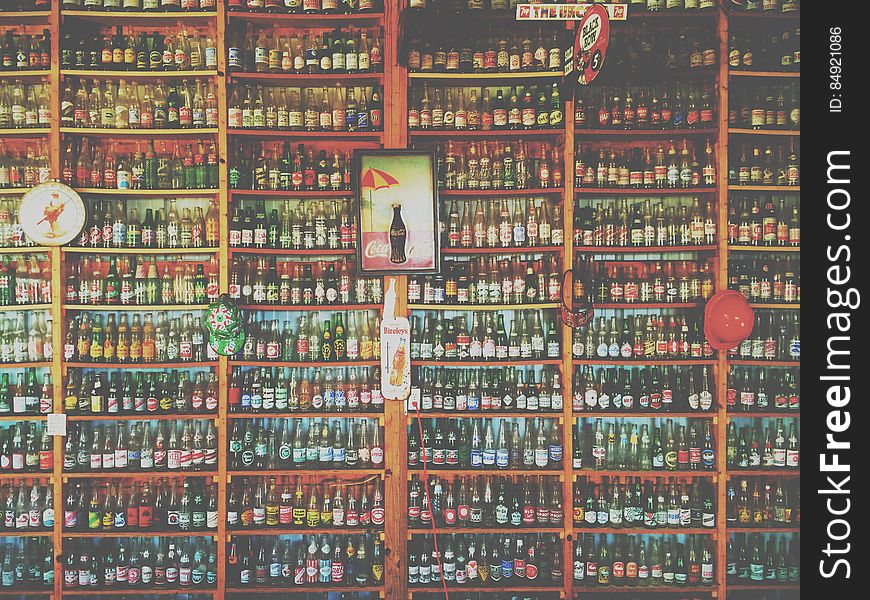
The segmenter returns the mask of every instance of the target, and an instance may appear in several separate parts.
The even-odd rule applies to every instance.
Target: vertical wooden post
[[[728,135],[728,97],[729,81],[727,56],[729,51],[728,14],[724,7],[720,4],[718,18],[719,63],[718,80],[718,120],[717,163],[718,177],[717,214],[718,248],[715,256],[716,290],[723,290],[728,288],[728,238],[727,234],[728,214],[728,156],[729,152]],[[716,481],[716,531],[717,535],[716,556],[716,588],[720,599],[726,600],[726,576],[725,572],[728,538],[726,527],[727,481],[727,447],[726,440],[728,421],[726,398],[728,373],[727,351],[720,351],[715,369],[716,375],[717,420],[716,431],[717,474]]]

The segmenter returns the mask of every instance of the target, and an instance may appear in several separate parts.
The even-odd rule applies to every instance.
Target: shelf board
[[[162,363],[156,362],[140,362],[136,363],[130,362],[117,363],[95,362],[79,362],[71,361],[62,363],[64,367],[69,368],[104,369],[122,369],[133,368],[137,370],[148,369],[170,369],[204,367],[217,366],[218,360],[213,361],[204,361],[196,362],[192,361],[166,362]]]
[[[46,537],[53,537],[53,530],[32,530],[28,528],[21,529],[15,528],[16,529],[0,530],[0,538],[7,537],[17,537],[21,538],[32,537],[37,537],[41,538]]]
[[[265,411],[245,413],[233,412],[228,412],[227,419],[232,420],[240,420],[270,418],[348,418],[379,419],[384,417],[384,412],[369,412],[347,411],[340,412],[332,411],[327,412],[321,411],[304,411],[298,410],[281,412],[275,411]]]
[[[376,476],[384,477],[385,469],[361,468],[334,469],[316,468],[290,469],[259,469],[254,473],[248,470],[239,470],[227,469],[228,477],[272,476],[295,475],[314,475],[320,477],[334,477],[349,476],[353,477]]]
[[[729,480],[735,477],[779,477],[800,478],[800,470],[783,468],[775,469],[735,469],[729,468],[726,475]]]
[[[435,367],[439,366],[478,367],[528,366],[547,365],[561,365],[563,361],[560,359],[505,359],[486,361],[476,361],[464,360],[460,361],[430,360],[424,360],[412,359],[411,366],[430,366]]]
[[[100,136],[110,136],[115,138],[132,137],[137,137],[141,136],[151,138],[182,137],[194,138],[207,135],[217,135],[219,131],[218,128],[191,128],[169,129],[141,129],[119,128],[95,128],[73,127],[60,127],[60,133],[65,134]]]
[[[24,69],[18,70],[0,71],[0,77],[7,79],[28,79],[28,80],[36,78],[48,78],[50,74],[50,70],[32,69]],[[0,15],[4,15],[1,12]]]
[[[786,13],[770,11],[757,10],[753,11],[739,10],[728,10],[728,18],[734,18],[755,20],[759,19],[774,20],[800,20],[800,12],[799,10]]]
[[[406,306],[411,310],[442,311],[493,311],[516,310],[536,310],[557,309],[561,307],[560,303],[509,304],[476,305],[464,304],[419,304],[411,303]]]
[[[775,309],[784,310],[789,309],[800,310],[800,303],[750,303],[750,307],[754,309]]]
[[[457,526],[447,527],[443,525],[438,525],[437,530],[439,535],[444,536],[451,533],[456,534],[509,534],[516,535],[542,533],[563,534],[566,530],[562,527],[530,526],[525,525],[516,527],[507,526],[495,527],[473,527]],[[424,527],[408,527],[408,535],[417,535],[432,534],[432,526]]]
[[[584,359],[571,358],[574,365],[594,365],[629,366],[633,365],[644,366],[668,366],[691,365],[706,365],[710,366],[718,364],[716,359],[696,359],[692,358],[686,359],[640,359],[618,360],[605,357],[606,358]]]
[[[52,366],[52,361],[38,361],[34,362],[27,362],[5,363],[0,363],[0,369],[7,369],[30,368],[47,368]]]
[[[280,255],[285,256],[337,256],[356,255],[357,249],[286,249],[264,248],[250,248],[230,247],[228,250],[229,255],[238,254]]]
[[[784,361],[762,360],[738,359],[733,359],[729,358],[728,363],[732,365],[767,367],[800,367],[800,361]]]
[[[688,302],[684,303],[680,302],[664,303],[629,303],[624,302],[620,303],[593,303],[594,308],[603,309],[629,309],[633,310],[648,309],[687,309],[696,308],[705,304],[701,302]]]
[[[563,194],[565,189],[553,187],[551,188],[506,189],[475,189],[451,190],[439,188],[438,193],[439,197],[495,197],[499,198],[506,197],[528,197]]]
[[[186,248],[95,248],[71,246],[65,246],[61,248],[62,253],[83,254],[108,254],[131,255],[165,255],[188,254],[201,254],[203,255],[219,253],[220,249],[216,247]]]
[[[50,11],[40,11],[36,10],[20,11],[15,10],[13,11],[0,11],[0,22],[7,21],[14,21],[16,22],[27,21],[43,20],[47,23],[50,16]]]
[[[704,528],[660,527],[651,528],[641,527],[599,527],[595,526],[587,527],[575,524],[574,529],[578,533],[609,534],[648,535],[652,534],[659,535],[677,535],[681,534],[692,535],[712,535],[716,533],[716,527]]]
[[[800,246],[764,246],[742,245],[728,245],[728,251],[745,252],[754,252],[758,253],[775,252],[789,252],[800,253]]]
[[[263,138],[266,137],[270,138],[319,139],[326,139],[349,140],[379,143],[383,138],[383,132],[362,132],[358,131],[354,132],[342,131],[317,131],[269,130],[249,129],[227,128],[227,136]]]
[[[573,416],[574,420],[600,418],[608,418],[612,417],[621,418],[676,418],[699,419],[717,419],[718,414],[715,410],[703,411],[678,411],[674,412],[659,410],[634,411],[616,410],[610,410],[606,411],[598,410],[593,410],[589,411],[574,411]]]
[[[650,593],[671,593],[675,594],[692,593],[708,593],[712,594],[716,592],[716,586],[712,584],[705,586],[660,586],[656,587],[646,586],[618,586],[612,585],[601,587],[596,587],[580,585],[575,584],[574,589],[576,595],[581,596],[588,594],[597,594],[601,593],[620,594],[624,594],[631,593],[640,595]]]
[[[91,538],[95,537],[106,538],[117,538],[140,537],[144,538],[153,537],[216,537],[218,531],[202,531],[198,530],[184,531],[174,530],[170,531],[162,530],[141,530],[137,529],[133,530],[120,531],[96,529],[98,530],[78,531],[72,531],[63,530],[62,538]]]
[[[66,69],[65,69],[61,71],[61,76],[66,77],[84,77],[94,79],[169,79],[192,78],[201,78],[214,77],[218,75],[218,70],[188,70],[166,71],[112,70]]]
[[[736,412],[730,411],[726,413],[726,418],[730,421],[731,419],[748,418],[800,418],[800,411],[795,409],[784,409],[786,410],[755,412]]]
[[[607,129],[575,128],[575,139],[582,141],[589,139],[618,137],[623,138],[639,139],[656,138],[669,138],[695,136],[707,136],[714,137],[718,136],[718,130],[713,128],[693,129]]]
[[[27,187],[8,187],[6,188],[0,187],[0,197],[4,196],[13,195],[21,195],[26,193],[33,188]]]
[[[564,469],[499,469],[494,467],[466,468],[445,468],[429,464],[427,468],[428,472],[433,474],[438,473],[444,475],[474,475],[485,474],[489,475],[528,476],[540,475],[541,476],[560,476],[564,475]],[[409,475],[414,474],[420,474],[424,473],[423,467],[409,467],[407,469]]]
[[[40,310],[51,310],[52,306],[51,304],[29,304],[25,305],[14,305],[0,306],[0,312],[15,312],[19,311]]]
[[[341,25],[352,24],[372,24],[385,18],[383,12],[367,12],[347,14],[300,14],[228,11],[227,15],[230,21],[241,21],[267,24],[271,26],[277,24],[281,27],[304,28],[332,28],[337,24]]]
[[[348,310],[380,310],[383,304],[336,304],[310,305],[286,305],[264,304],[250,304],[238,305],[243,310],[272,311],[288,311],[295,312]]]
[[[326,586],[318,584],[307,584],[293,587],[287,586],[243,586],[239,587],[229,586],[224,589],[226,594],[269,594],[273,596],[291,598],[295,594],[303,593],[310,595],[307,597],[317,597],[317,593],[324,594],[331,592],[366,592],[375,593],[384,591],[384,586],[361,586],[351,582],[344,585],[332,586]],[[137,588],[138,593],[147,593],[143,590]]]
[[[487,409],[486,410],[466,411],[421,410],[419,414],[420,418],[498,418],[562,418],[564,414],[560,411],[528,411],[516,410],[510,411]],[[407,421],[411,422],[417,419],[417,412],[413,412],[407,415]]]
[[[48,136],[50,133],[50,128],[32,127],[28,128],[0,128],[0,136],[9,139],[38,136]],[[0,79],[5,79],[3,76],[4,71],[0,71]]]
[[[793,78],[800,79],[800,72],[767,71],[754,71],[730,70],[729,75],[733,77],[750,77],[773,78]]]
[[[327,190],[309,190],[305,191],[281,190],[254,190],[234,189],[230,188],[228,191],[230,198],[237,197],[256,197],[302,199],[342,198],[349,197],[353,197],[355,194],[353,190],[341,190],[337,191]]]
[[[94,595],[99,596],[106,596],[123,595],[128,596],[149,595],[163,595],[174,596],[212,594],[218,594],[218,589],[211,587],[203,587],[191,586],[175,588],[149,587],[143,587],[140,585],[132,588],[128,586],[121,587],[119,583],[119,587],[112,589],[98,589],[94,590],[89,587],[83,590],[78,590],[75,588],[63,588],[62,596],[90,596]]]
[[[380,83],[384,77],[384,72],[323,73],[267,73],[231,72],[228,76],[229,81],[259,82],[269,84],[281,84],[292,87],[298,85],[330,85],[338,82],[350,84],[363,85]]]
[[[773,192],[780,193],[800,193],[800,186],[789,186],[767,185],[728,185],[728,191],[732,192],[747,191]]]
[[[666,471],[661,469],[639,470],[621,470],[607,469],[603,470],[585,469],[574,469],[573,474],[573,478],[576,482],[578,476],[615,477],[613,476],[632,477],[648,477],[652,476],[661,477],[674,477],[679,479],[708,478],[716,478],[718,474],[714,471]]]
[[[556,253],[560,253],[564,250],[564,246],[535,246],[531,247],[516,247],[494,248],[442,248],[441,253],[445,255],[477,255],[481,254],[488,255],[521,254]]]
[[[100,23],[109,23],[117,20],[128,21],[138,21],[142,19],[153,21],[176,21],[180,20],[187,23],[194,22],[203,22],[216,19],[217,15],[216,11],[189,11],[167,12],[155,12],[137,11],[133,12],[115,11],[67,10],[62,8],[61,13],[62,18],[72,17]]]
[[[265,361],[229,360],[227,364],[231,367],[237,366],[248,367],[288,367],[293,368],[316,367],[339,367],[376,366],[380,366],[380,360],[333,361],[326,362],[304,361]]]
[[[767,136],[779,136],[800,137],[800,130],[783,130],[763,129],[759,130],[740,128],[728,128],[728,135],[744,135]]]
[[[640,247],[630,246],[574,246],[573,250],[577,253],[606,254],[637,254],[670,253],[709,252],[714,252],[718,250],[718,246],[714,245],[702,245],[700,246],[644,246]]]
[[[726,583],[725,587],[727,591],[737,591],[760,590],[766,591],[777,590],[800,590],[800,583],[790,583],[772,582],[765,580],[767,581],[749,584],[742,584]]]
[[[66,479],[149,479],[161,477],[176,477],[180,476],[189,477],[216,477],[220,474],[215,470],[207,470],[178,469],[174,470],[152,471],[118,471],[110,470],[95,472],[75,472],[65,471],[61,474]]]
[[[702,194],[713,194],[718,192],[718,187],[684,188],[669,188],[665,189],[655,188],[622,188],[576,187],[574,190],[575,194],[590,195],[594,196],[603,195],[630,196],[669,197],[673,197],[688,196]]]
[[[6,471],[0,472],[0,480],[20,479],[25,478],[29,479],[34,478],[47,478],[52,477],[52,471],[11,471]],[[17,535],[17,530],[15,530]]]
[[[289,535],[346,535],[369,534],[382,534],[384,530],[383,524],[379,526],[330,527],[271,527],[263,527],[251,526],[244,528],[235,528],[227,526],[226,531],[227,535],[234,536],[266,535],[270,536]]]
[[[408,80],[415,80],[456,83],[458,85],[474,85],[478,83],[482,86],[500,83],[514,83],[526,81],[552,81],[561,82],[563,75],[560,71],[527,71],[525,72],[490,72],[472,73],[450,72],[408,72]]]
[[[183,304],[163,305],[96,305],[64,304],[63,310],[82,311],[94,311],[107,312],[130,311],[143,311],[156,312],[165,311],[204,310],[208,309],[209,304],[197,304],[187,305]]]
[[[564,591],[564,587],[560,585],[518,585],[512,576],[509,580],[504,580],[499,584],[493,584],[482,586],[448,584],[447,589],[457,592],[468,593],[483,593],[503,591],[516,592],[557,592]],[[424,593],[439,595],[443,594],[443,588],[440,583],[426,586],[422,586],[408,585],[409,594]]]
[[[4,422],[9,421],[41,421],[46,419],[46,414],[16,413],[8,412],[10,413],[0,413],[0,421]]]
[[[219,189],[117,189],[78,187],[74,189],[80,194],[89,195],[135,196],[164,197],[200,197],[215,196],[219,194]]]
[[[420,130],[415,129],[408,132],[409,137],[419,139],[432,138],[436,139],[451,138],[499,138],[503,139],[542,138],[551,138],[565,135],[565,129],[531,129],[527,130],[523,129],[512,130],[508,129],[498,130],[450,130],[442,129]]]
[[[71,421],[155,421],[180,420],[204,420],[202,419],[214,420],[218,418],[217,412],[211,413],[171,413],[142,411],[142,413],[125,413],[85,414],[67,414],[67,418]]]
[[[796,533],[800,532],[800,526],[765,526],[759,527],[757,526],[747,527],[736,525],[727,525],[727,529],[729,533]]]
[[[17,254],[40,253],[49,253],[52,248],[41,246],[24,246],[20,247],[0,247],[0,255]],[[3,196],[3,190],[0,190],[0,196]]]

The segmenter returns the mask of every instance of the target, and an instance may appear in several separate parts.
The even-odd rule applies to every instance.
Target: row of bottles
[[[609,317],[600,316],[583,329],[575,329],[573,333],[572,354],[576,359],[599,360],[692,360],[713,358],[714,351],[703,334],[701,316],[686,310],[682,316],[675,314],[614,314]]]
[[[156,151],[153,139],[147,142],[144,151],[141,142],[137,142],[134,150],[116,150],[113,142],[106,150],[94,139],[85,137],[72,139],[62,150],[61,181],[69,186],[125,190],[154,189],[192,189],[213,190],[218,187],[218,161],[215,143],[210,140],[200,140],[194,143],[174,142],[169,147],[165,141],[160,141],[160,149]]]
[[[475,413],[479,412],[522,411],[546,413],[561,411],[564,404],[560,370],[556,367],[544,367],[538,375],[533,367],[523,370],[518,367],[505,366],[500,369],[489,367],[454,369],[439,367],[415,367],[412,371],[412,380],[418,383],[420,390],[419,412],[448,411]]]
[[[39,382],[39,375],[36,368],[28,368],[15,374],[15,382],[11,383],[9,371],[4,371],[0,377],[0,415],[27,415],[46,414],[52,411],[53,397],[53,384],[50,372],[42,373],[42,383]]]
[[[354,264],[345,260],[306,262],[279,261],[275,258],[261,259],[235,259],[231,265],[229,292],[230,298],[239,300],[244,304],[307,306],[346,304],[380,304],[383,297],[382,282],[379,277],[362,277],[355,274]]]
[[[459,476],[448,479],[430,475],[428,482],[421,482],[414,472],[408,485],[408,528],[431,528],[433,520],[438,527],[517,527],[563,527],[563,507],[561,483],[554,477],[524,477],[522,482],[503,476]]]
[[[632,201],[620,198],[615,204],[609,201],[592,202],[588,200],[578,200],[575,210],[573,238],[575,245],[587,247],[618,247],[696,246],[716,244],[717,238],[717,216],[714,202],[710,200],[703,202],[695,196],[690,203],[672,200],[655,202],[651,199]]]
[[[23,363],[24,367],[26,363],[41,362],[51,360],[53,353],[53,342],[51,330],[51,318],[45,311],[21,311],[13,314],[6,312],[0,320],[0,363]]]
[[[330,201],[299,201],[293,207],[287,199],[277,208],[272,208],[267,215],[265,200],[258,200],[253,207],[250,203],[245,206],[235,205],[229,223],[229,247],[234,248],[260,248],[303,250],[319,249],[346,250],[354,248],[356,240],[356,218],[348,202]]]
[[[127,538],[115,539],[95,537],[91,539],[76,539],[64,540],[64,551],[62,559],[63,587],[67,590],[100,590],[126,588],[133,590],[158,590],[169,587],[212,588],[217,582],[217,543],[208,537],[158,539],[154,538]]]
[[[102,10],[115,12],[119,10],[153,12],[194,11],[214,11],[218,0],[63,0],[61,7],[66,10]]]
[[[715,582],[716,552],[715,544],[711,537],[702,535],[670,536],[599,535],[583,534],[573,543],[573,571],[572,578],[575,586],[606,587],[636,587],[713,586]]]
[[[380,29],[362,29],[357,32],[354,28],[342,29],[337,26],[333,32],[307,33],[298,35],[281,33],[276,26],[271,32],[264,28],[255,36],[249,23],[244,37],[231,35],[228,44],[228,69],[232,72],[302,74],[329,74],[383,72],[383,38]]]
[[[35,254],[27,255],[4,255],[0,261],[0,306],[23,306],[37,304],[50,304],[52,299],[51,276],[51,267],[49,259],[38,260]]]
[[[0,189],[0,248],[19,248],[24,249],[28,246],[34,245],[33,241],[25,234],[19,220],[19,214],[20,196],[3,196]],[[2,153],[3,148],[0,144],[0,177],[5,177],[6,185],[0,184],[0,188],[8,187],[9,177],[8,163],[4,162],[4,157]]]
[[[80,314],[68,319],[68,327],[64,342],[64,360],[70,362],[92,363],[96,365],[110,363],[155,364],[176,362],[200,362],[213,359],[213,350],[206,343],[206,334],[199,314],[187,313],[170,318],[166,312],[157,313],[156,323],[152,312],[142,314],[135,312],[130,320],[128,312],[105,314],[105,326],[102,314]]]
[[[561,426],[551,419],[536,418],[499,418],[496,425],[495,418],[429,419],[418,419],[410,424],[408,438],[408,467],[417,470],[424,464],[430,468],[491,469],[509,470],[528,469],[557,470],[562,468],[564,448],[561,437]]]
[[[778,255],[762,254],[755,254],[751,260],[743,259],[729,258],[729,287],[738,291],[746,297],[750,302],[763,303],[800,303],[800,280],[799,263],[790,258],[783,258]]]
[[[135,129],[177,129],[216,128],[218,124],[217,97],[213,83],[199,80],[192,84],[186,78],[178,82],[170,80],[168,84],[159,79],[154,84],[129,82],[121,78],[118,82],[93,80],[80,79],[74,84],[68,77],[61,101],[61,122],[64,127]]]
[[[800,322],[799,315],[794,311],[786,311],[791,314],[779,311],[757,311],[755,313],[755,325],[750,335],[729,351],[729,358],[733,359],[783,361],[800,361]]]
[[[728,582],[737,584],[772,583],[796,583],[800,581],[800,541],[797,535],[791,536],[736,533],[729,538],[727,549],[726,577]]]
[[[744,143],[739,146],[739,151],[732,151],[729,161],[729,170],[728,177],[730,185],[755,185],[800,186],[800,150],[792,136],[786,148],[785,142],[767,144],[763,147]]]
[[[128,532],[171,531],[176,532],[214,530],[217,526],[217,483],[207,483],[203,478],[172,478],[168,481],[164,478],[159,478],[154,481],[137,481],[103,482],[95,480],[76,481],[75,485],[69,484],[64,500],[63,530],[67,531],[114,532]]]
[[[235,358],[240,360],[309,362],[367,361],[380,359],[380,316],[371,318],[368,311],[352,311],[328,313],[323,317],[316,311],[298,317],[296,329],[292,330],[291,319],[285,319],[279,331],[279,319],[266,319],[256,311],[250,311],[245,329],[246,337],[244,345]]]
[[[779,13],[786,14],[800,11],[800,0],[737,0],[732,2],[731,9],[734,11],[745,11],[750,14],[755,13],[767,14],[769,15]]]
[[[727,231],[729,245],[772,246],[800,246],[800,204],[798,198],[753,197],[751,200],[745,196],[729,199],[728,227]]]
[[[116,414],[132,415],[137,414],[192,414],[213,413],[217,411],[218,380],[215,373],[180,371],[174,369],[167,371],[145,371],[115,370],[111,372],[76,369],[69,369],[64,395],[64,413],[69,414],[91,415]]]
[[[0,472],[11,473],[22,473],[51,472],[53,468],[54,456],[53,444],[48,434],[47,427],[40,421],[29,421],[25,422],[7,422],[8,426],[0,428]]]
[[[213,420],[166,420],[150,422],[124,421],[115,423],[87,422],[70,423],[63,450],[63,470],[67,473],[78,473],[156,471],[211,471],[216,469],[218,448],[217,429]]]
[[[0,71],[10,71],[49,70],[51,62],[51,36],[48,29],[44,29],[41,34],[26,32],[18,29],[13,24],[9,26],[4,26],[5,36],[0,39]]]
[[[425,313],[421,320],[418,315],[412,315],[410,351],[412,359],[442,361],[499,361],[541,359],[557,359],[561,357],[561,338],[554,314],[539,310],[511,310],[498,312],[496,316],[490,311],[475,311],[470,318],[472,327],[468,327],[469,318],[464,314],[448,316],[444,313]],[[509,314],[509,328],[505,324],[505,314]]]
[[[49,99],[49,87],[46,81],[40,84],[24,84],[19,80],[10,81],[5,79],[0,79],[0,128],[5,129],[36,128],[45,128],[51,125],[51,103]]]
[[[314,88],[290,88],[256,85],[232,85],[228,100],[228,127],[232,129],[244,129],[340,132],[369,131],[383,131],[383,94],[380,86],[364,87],[349,87],[336,83],[332,90],[324,85],[317,95]]]
[[[89,37],[82,30],[74,38],[69,32],[64,35],[60,48],[61,69],[128,71],[214,71],[217,67],[217,51],[216,38],[211,34],[202,35],[195,29],[188,31],[185,26],[179,26],[180,31],[174,31],[170,34],[159,31],[135,31],[132,26],[116,25],[114,34],[96,34]]]
[[[709,85],[685,84],[673,82],[662,86],[636,86],[591,88],[575,97],[575,125],[576,129],[651,130],[709,129],[716,126],[716,98]]]
[[[89,219],[78,238],[78,246],[95,249],[148,248],[163,249],[216,248],[218,244],[218,216],[216,202],[209,201],[204,213],[199,200],[194,204],[182,200],[182,209],[176,198],[168,198],[162,207],[155,207],[153,202],[145,210],[144,220],[140,216],[140,207],[129,206],[123,200],[110,201],[91,200],[87,202]],[[144,256],[139,265],[149,269],[149,261]],[[208,270],[213,273],[217,270],[212,266]]]
[[[729,527],[785,527],[800,526],[800,486],[798,480],[778,478],[774,481],[758,478],[741,478],[735,487],[734,479],[729,480],[726,494],[728,499],[726,518]]]
[[[329,528],[382,528],[385,520],[383,482],[376,478],[373,484],[368,480],[333,483],[303,483],[298,476],[292,486],[287,477],[275,478],[235,478],[229,487],[227,503],[227,526],[231,529],[246,530],[250,528],[296,528],[300,529]]]
[[[0,138],[0,190],[8,188],[29,188],[48,181],[50,176],[49,160],[47,149],[47,144],[43,142],[29,143],[25,147],[7,148],[5,139]]]
[[[796,411],[800,410],[800,370],[790,369],[755,367],[750,368],[730,366],[726,394],[726,406],[729,412],[749,412]]]
[[[265,12],[287,14],[306,14],[310,15],[323,14],[362,14],[371,13],[383,9],[383,3],[379,0],[361,0],[354,2],[347,0],[288,0],[282,3],[278,0],[228,0],[227,10],[234,11]]]
[[[733,88],[729,93],[730,104],[729,111],[729,127],[744,128],[758,130],[800,130],[800,122],[799,85],[785,85],[753,86],[747,85]]]
[[[700,366],[673,367],[668,365],[636,368],[614,367],[586,365],[575,370],[574,375],[572,408],[574,412],[680,412],[689,411],[708,412],[713,408],[715,386],[712,377],[712,369],[706,365]]]
[[[800,72],[800,28],[787,27],[779,29],[766,35],[744,33],[740,35],[734,34],[730,35],[728,61],[730,70],[785,72]]]
[[[50,0],[11,0],[11,1],[0,6],[0,12],[34,11],[39,10],[48,10],[50,5]]]
[[[595,470],[628,470],[703,471],[714,471],[716,467],[716,442],[710,419],[688,419],[683,422],[674,423],[674,419],[650,419],[650,423],[639,424],[635,421],[613,418],[606,421],[599,416],[594,422],[580,419],[572,432],[574,440],[573,468]]]
[[[789,419],[787,430],[785,419],[780,417],[774,420],[753,419],[749,421],[740,420],[740,426],[733,420],[729,423],[726,440],[728,469],[761,469],[765,470],[798,469],[800,465],[800,456],[799,425],[797,419]]]
[[[228,389],[228,412],[233,413],[252,413],[284,411],[288,413],[319,412],[374,412],[383,410],[384,400],[381,390],[380,368],[356,367],[342,367],[290,369],[283,368],[261,367],[242,371],[240,367],[233,367]]]
[[[292,420],[285,418],[235,420],[228,442],[228,468],[242,470],[333,469],[374,469],[382,467],[384,460],[381,426],[376,419],[371,425],[368,419],[347,419],[309,418],[304,420],[298,417]]]
[[[6,538],[0,541],[0,586],[4,591],[41,589],[48,593],[54,588],[54,567],[53,560],[54,552],[51,537],[25,537],[17,536],[13,538]]]
[[[512,73],[549,71],[558,72],[562,71],[562,52],[563,42],[556,31],[545,41],[542,30],[538,29],[533,40],[533,31],[509,36],[504,30],[493,29],[470,36],[464,35],[446,39],[442,36],[432,41],[413,38],[407,51],[407,67],[410,72],[485,73]]]
[[[574,299],[587,301],[594,304],[672,303],[695,303],[708,300],[713,294],[714,285],[711,266],[708,262],[701,263],[685,260],[660,262],[612,262],[594,261],[592,257],[578,256],[577,261],[582,267],[581,275],[574,279]]]
[[[408,582],[411,587],[424,586],[436,587],[460,585],[492,587],[519,585],[563,585],[562,543],[555,534],[518,534],[506,535],[462,534],[441,534],[437,543],[429,534],[416,536],[411,539],[408,550]]]
[[[513,142],[493,142],[483,141],[464,143],[450,140],[445,145],[440,143],[435,146],[438,186],[445,190],[510,190],[562,188],[564,184],[564,174],[558,146],[545,142],[534,144],[520,140]]]
[[[617,81],[645,78],[659,83],[670,72],[682,75],[687,71],[702,71],[712,79],[718,60],[718,50],[719,44],[716,32],[715,22],[711,21],[707,23],[690,27],[673,27],[648,26],[642,21],[638,26],[630,22],[620,29],[620,35],[615,37],[607,52],[608,69],[615,73]]]
[[[639,477],[627,477],[624,485],[618,476],[611,479],[605,477],[599,482],[592,481],[583,475],[573,485],[574,503],[573,519],[576,527],[585,528],[630,528],[643,526],[648,529],[665,529],[712,528],[716,527],[715,488],[705,479],[688,480],[674,477],[649,479]]]
[[[564,125],[564,109],[558,82],[551,85],[489,88],[442,88],[436,88],[431,98],[428,81],[421,91],[414,89],[410,91],[407,121],[409,130],[541,130],[558,129]],[[492,99],[491,89],[496,89]]]
[[[310,191],[348,191],[352,190],[351,154],[346,150],[320,148],[315,156],[315,150],[309,147],[307,152],[303,143],[298,144],[296,151],[292,150],[290,141],[270,145],[258,143],[248,147],[237,145],[234,152],[234,159],[229,171],[229,185],[231,189],[251,190]],[[369,122],[362,119],[363,112],[357,112],[357,126]]]
[[[557,202],[550,203],[546,198],[542,200],[514,198],[511,204],[504,198],[498,203],[480,198],[473,205],[471,200],[462,200],[462,214],[461,218],[456,199],[452,200],[445,218],[440,219],[442,247],[453,248],[482,248],[537,247],[562,246],[564,235],[561,204]]]
[[[681,189],[701,187],[715,187],[717,183],[716,159],[710,138],[705,138],[703,164],[698,159],[700,143],[684,139],[680,142],[669,140],[666,151],[664,143],[648,144],[639,147],[627,148],[618,145],[593,147],[577,145],[575,160],[575,183],[576,187],[639,189]]]
[[[554,256],[550,255],[547,260],[541,259],[522,261],[515,255],[510,259],[502,259],[477,257],[467,261],[444,261],[440,275],[413,276],[408,286],[408,303],[422,302],[427,305],[461,305],[468,306],[494,304],[510,304],[517,305],[559,301],[561,297],[561,275]]]
[[[3,507],[2,516],[2,524],[0,524],[0,535],[5,532],[14,531],[20,534],[29,531],[50,531],[54,525],[53,486],[40,481],[34,478],[30,484],[23,478],[17,482],[13,480],[3,484],[0,488],[0,507]]]
[[[235,537],[230,544],[227,555],[227,581],[230,586],[248,586],[284,588],[316,588],[320,586],[355,586],[382,585],[384,570],[384,546],[379,538],[370,534],[354,535],[312,535],[292,538],[282,537]]]
[[[209,263],[185,261],[179,256],[175,261],[159,264],[156,257],[138,259],[134,256],[121,257],[109,256],[106,261],[98,255],[93,258],[86,256],[68,267],[66,301],[71,304],[108,306],[115,305],[153,307],[161,305],[203,305],[218,298],[218,278],[217,265],[214,259]]]

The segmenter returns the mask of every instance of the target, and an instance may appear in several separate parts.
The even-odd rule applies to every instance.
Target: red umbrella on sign
[[[385,189],[399,184],[399,182],[391,175],[381,170],[369,167],[362,175],[360,182],[360,187],[364,189],[366,188],[370,190],[369,195],[369,209],[371,209],[371,192],[374,190]]]

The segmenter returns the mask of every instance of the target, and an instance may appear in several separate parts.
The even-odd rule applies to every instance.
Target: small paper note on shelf
[[[418,411],[420,406],[421,392],[420,387],[412,387],[409,396],[405,402],[405,414]]]
[[[65,414],[59,413],[51,413],[47,415],[47,429],[48,435],[66,436],[67,430],[67,419]]]

